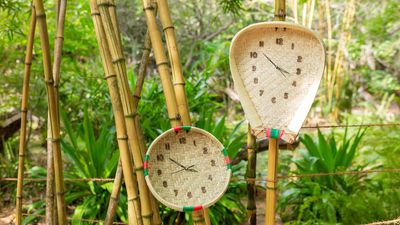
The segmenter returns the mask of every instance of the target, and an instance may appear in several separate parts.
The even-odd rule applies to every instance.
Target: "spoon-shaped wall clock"
[[[260,138],[265,138],[266,134],[272,130],[278,131],[282,139],[290,143],[295,140],[313,102],[323,73],[325,61],[325,52],[321,40],[309,29],[293,23],[276,21],[259,23],[248,26],[237,33],[232,42],[230,50],[230,66],[236,90],[238,94],[247,119],[251,125],[253,134]]]
[[[226,150],[220,142],[211,134],[201,129],[189,126],[183,126],[168,130],[162,134],[151,144],[145,157],[144,167],[145,178],[150,190],[156,199],[168,207],[176,210],[189,212],[207,208],[213,204],[221,198],[228,186],[231,174],[231,168],[229,158]]]

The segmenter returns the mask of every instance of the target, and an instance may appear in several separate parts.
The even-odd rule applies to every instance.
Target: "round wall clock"
[[[230,52],[230,65],[234,83],[247,119],[252,127],[254,134],[259,138],[263,138],[270,132],[277,133],[286,141],[290,143],[294,141],[306,117],[314,99],[323,73],[325,61],[325,51],[321,41],[314,32],[307,28],[293,23],[274,21],[276,22],[265,22],[251,25],[238,32],[232,42]]]
[[[155,139],[149,148],[145,157],[144,167],[145,177],[150,190],[156,199],[168,207],[180,211],[196,211],[210,206],[216,202],[224,193],[228,186],[231,175],[231,168],[229,158],[226,150],[220,142],[208,132],[201,129],[189,126],[183,126],[168,130]]]

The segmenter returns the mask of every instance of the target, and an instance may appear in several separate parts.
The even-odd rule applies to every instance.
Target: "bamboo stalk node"
[[[53,79],[49,79],[45,81],[47,82],[45,83],[50,84],[54,84],[54,80]]]
[[[119,58],[116,59],[111,61],[113,62],[111,63],[115,64],[116,64],[116,63],[125,61],[125,58],[123,57]]]
[[[126,201],[131,202],[139,199],[139,195],[131,198],[127,198],[129,199]]]
[[[168,61],[164,61],[164,62],[157,63],[156,66],[158,67],[162,65],[169,65],[169,62]]]
[[[180,121],[181,119],[181,118],[180,114],[177,114],[176,117],[169,118],[170,121]]]
[[[173,86],[177,85],[180,85],[185,86],[186,85],[185,82],[177,82],[173,84],[175,85]]]
[[[145,7],[144,6],[143,11],[149,10],[154,11],[155,9],[155,7],[150,5],[150,6]]]
[[[278,189],[277,187],[272,187],[266,186],[266,189],[270,190],[274,190],[274,191]]]
[[[163,32],[164,32],[169,29],[174,29],[176,28],[172,25],[168,26],[167,26],[163,28]]]
[[[24,157],[26,155],[24,154],[19,154],[19,157]]]
[[[141,99],[141,96],[137,95],[133,95],[133,98],[135,98],[139,100]]]
[[[28,111],[28,109],[26,108],[24,108],[19,111],[22,113],[27,113]]]
[[[149,213],[151,214],[147,214],[143,215],[142,213],[142,217],[145,218],[152,218],[153,217],[153,213]]]
[[[36,18],[38,19],[42,18],[46,18],[46,14],[36,14]]]
[[[24,64],[28,66],[31,66],[33,64],[30,62],[25,62]]]
[[[113,4],[107,1],[101,1],[101,3],[97,3],[98,6],[103,7],[108,7],[112,5]]]
[[[54,38],[56,39],[60,38],[58,39],[64,39],[64,36],[60,35],[58,35]]]
[[[111,74],[106,76],[105,75],[104,80],[106,80],[110,78],[115,78],[118,76],[115,74]]]
[[[138,167],[137,168],[136,166],[135,171],[143,171],[144,169],[144,167],[142,166]]]
[[[128,114],[127,115],[126,113],[125,118],[134,118],[138,116],[138,113],[136,112]]]
[[[91,16],[100,16],[100,13],[98,12],[95,12],[91,13]]]
[[[128,140],[128,136],[124,135],[125,136],[119,136],[118,135],[117,140]]]
[[[47,140],[49,140],[51,142],[60,142],[60,138],[47,138]]]

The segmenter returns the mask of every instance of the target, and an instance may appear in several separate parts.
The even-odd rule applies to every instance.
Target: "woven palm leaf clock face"
[[[144,167],[145,169],[145,177],[150,190],[157,199],[166,206],[179,211],[196,211],[210,206],[216,202],[224,193],[227,189],[231,174],[231,169],[228,155],[226,150],[220,142],[213,136],[209,133],[201,129],[189,126],[183,126],[168,130],[159,136],[151,145],[145,157]]]
[[[248,26],[237,33],[232,42],[230,52],[230,65],[234,83],[247,119],[251,125],[253,133],[259,138],[271,137],[280,138],[290,143],[294,141],[306,117],[314,99],[323,73],[325,61],[325,51],[321,41],[310,29],[292,23],[275,21],[259,23]]]

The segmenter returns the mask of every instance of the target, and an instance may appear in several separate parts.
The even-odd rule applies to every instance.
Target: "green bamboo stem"
[[[142,216],[144,225],[149,225],[153,224],[152,221],[153,214],[150,201],[150,194],[144,177],[143,166],[143,159],[140,146],[134,118],[137,114],[133,108],[133,101],[129,87],[127,76],[125,61],[123,54],[122,49],[118,44],[118,39],[115,28],[113,26],[112,19],[109,10],[110,1],[106,0],[98,0],[97,2],[105,32],[108,45],[109,46],[113,64],[116,71],[119,88],[119,92],[121,97],[125,118],[130,147],[135,167],[139,190]]]
[[[34,6],[32,5],[31,19],[30,22],[28,37],[25,59],[25,65],[23,86],[21,106],[21,123],[19,145],[19,150],[18,173],[17,183],[16,206],[16,224],[21,225],[22,219],[22,208],[23,186],[24,164],[25,153],[26,149],[26,138],[27,116],[28,108],[29,86],[30,74],[31,68],[32,56],[33,44],[35,32],[36,22],[36,15]]]
[[[163,28],[165,35],[168,51],[172,72],[174,88],[178,107],[179,112],[182,118],[181,118],[183,125],[191,125],[186,93],[185,88],[185,81],[183,75],[182,68],[179,55],[179,51],[177,45],[176,37],[173,24],[171,18],[167,0],[157,0],[159,10],[160,18]]]
[[[43,58],[44,76],[45,76],[46,86],[50,116],[53,147],[56,191],[57,204],[58,222],[59,225],[66,225],[66,210],[64,198],[64,188],[62,160],[60,145],[60,129],[58,120],[57,109],[57,99],[51,67],[51,58],[49,40],[44,8],[42,0],[34,0],[34,3],[36,11],[36,16],[38,24],[41,42]]]
[[[120,158],[128,196],[128,219],[130,225],[142,224],[141,211],[141,206],[138,195],[138,186],[137,181],[132,172],[134,167],[131,159],[131,155],[129,149],[127,130],[125,122],[121,98],[118,86],[118,82],[116,73],[112,64],[112,59],[105,32],[99,10],[98,11],[96,0],[91,0],[90,2],[91,12],[94,24],[96,35],[105,72],[105,76],[109,90],[114,114],[119,147],[121,154]]]
[[[51,127],[50,123],[48,122],[47,136],[47,169],[46,190],[46,224],[51,225],[57,224],[56,215],[56,209],[55,188],[55,184],[54,163],[54,159],[53,157],[54,155],[52,147],[52,138]],[[48,111],[48,121],[49,121],[50,121],[50,114]]]
[[[149,32],[150,38],[154,53],[158,71],[160,75],[162,83],[164,94],[165,95],[168,114],[172,127],[176,127],[182,125],[181,121],[181,117],[178,110],[176,97],[175,96],[175,92],[171,81],[170,76],[169,68],[167,58],[164,52],[162,44],[162,37],[157,25],[155,8],[150,0],[142,0],[143,6],[145,13],[147,25]]]
[[[247,191],[248,199],[247,206],[248,220],[250,225],[255,225],[257,224],[256,219],[256,209],[257,211],[255,199],[256,189],[255,181],[256,175],[256,150],[254,149],[256,140],[254,135],[252,135],[251,131],[251,127],[249,123],[248,127],[247,142],[247,147],[248,159],[246,176],[250,179],[247,179]]]

